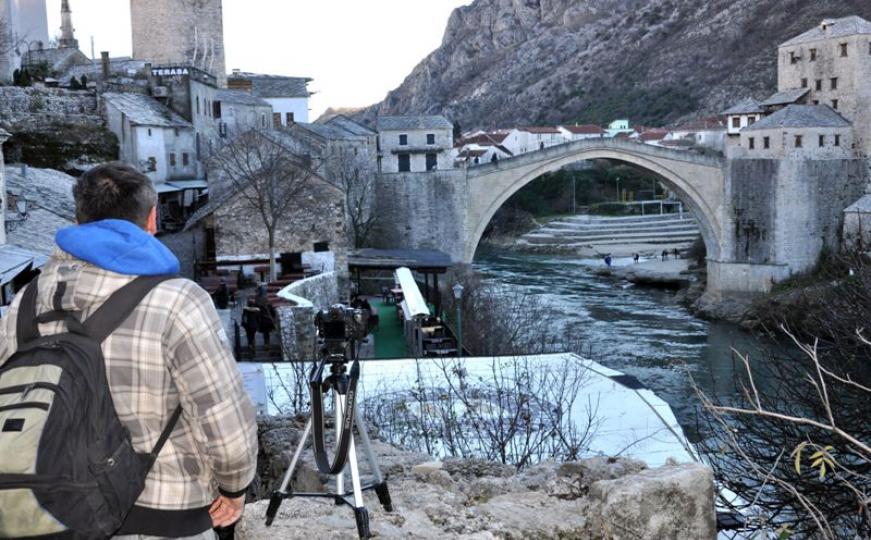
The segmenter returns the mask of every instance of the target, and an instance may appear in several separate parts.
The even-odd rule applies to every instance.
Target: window
[[[833,99],[832,102],[832,108],[836,110],[838,109],[839,100],[835,99]]]
[[[814,105],[819,105],[819,100],[813,100],[812,103]]]
[[[169,158],[169,163],[171,167],[175,167],[176,165],[176,154],[174,153],[170,153]]]
[[[838,78],[836,77],[834,77],[830,79],[831,86],[831,90],[836,90],[838,87]]]
[[[750,116],[752,117],[748,117],[748,126],[754,124],[756,121],[756,117],[754,116]]]
[[[434,145],[435,143],[435,134],[427,134],[426,137],[426,143],[429,145]]]
[[[148,127],[147,132],[148,137],[151,137],[152,135],[152,130],[153,129],[149,128]]]
[[[403,146],[408,145],[408,138],[407,134],[400,134],[399,137],[399,145]]]
[[[803,137],[800,135],[796,135],[795,138],[795,147],[797,148],[801,148],[802,146],[803,141]]]
[[[803,88],[807,88],[808,86],[808,79],[806,78],[802,78],[801,81],[801,87]]]
[[[871,42],[869,42],[869,54],[871,54]]]
[[[846,43],[841,43],[840,46],[840,56],[843,57],[847,57],[848,55],[848,44]]]
[[[834,146],[840,146],[840,136],[841,135],[838,134],[834,135]]]
[[[815,82],[815,89],[818,91],[822,91],[822,79],[817,79]]]
[[[200,105],[200,99],[198,95],[196,98],[196,113],[199,114],[200,114],[201,110]]]
[[[809,51],[810,55],[809,61],[814,62],[812,61],[816,61],[817,55],[817,49],[813,48],[812,47]]]
[[[819,135],[818,142],[819,147],[823,147],[825,144],[825,136],[823,135]]]
[[[740,117],[737,116],[732,118],[732,127],[735,128],[740,128]]]
[[[183,153],[182,156],[182,163],[185,167],[189,166],[189,162],[190,162],[188,153]]]
[[[402,154],[398,156],[398,168],[399,172],[410,172],[410,155],[406,154]]]
[[[217,119],[221,119],[222,115],[221,101],[216,101],[212,103],[212,116]]]
[[[288,125],[292,125],[295,121],[295,117],[293,112],[287,112],[285,115],[286,123]]]
[[[753,137],[749,137],[748,142],[748,146],[750,150],[756,149],[755,148],[755,138]]]
[[[763,145],[764,149],[769,149],[770,147],[770,137],[767,136],[763,138]]]
[[[179,136],[179,130],[178,128],[174,128],[174,136],[177,137]]]
[[[790,62],[791,64],[795,64],[797,63],[799,58],[794,51],[790,51],[789,54]]]
[[[277,128],[281,127],[281,122],[282,118],[281,113],[273,113],[273,125],[276,129]]]
[[[433,153],[426,153],[426,171],[432,171],[437,170],[437,154]]]
[[[148,160],[148,166],[147,171],[149,172],[153,172],[157,170],[157,161],[155,157],[149,157]]]

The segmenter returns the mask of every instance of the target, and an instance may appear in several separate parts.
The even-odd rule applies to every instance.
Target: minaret
[[[58,43],[59,48],[78,48],[78,42],[74,36],[74,30],[71,18],[71,12],[68,0],[62,0],[61,13],[61,36]]]

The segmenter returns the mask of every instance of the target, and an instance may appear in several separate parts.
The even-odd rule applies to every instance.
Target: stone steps
[[[542,246],[552,245],[565,246],[614,246],[624,244],[677,245],[690,245],[700,234],[697,222],[687,212],[682,216],[676,214],[618,217],[574,216],[551,222],[521,237],[521,241],[531,245]]]

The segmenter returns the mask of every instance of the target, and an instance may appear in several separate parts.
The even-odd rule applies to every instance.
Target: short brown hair
[[[147,224],[149,214],[157,203],[157,194],[149,178],[129,165],[117,161],[92,168],[80,176],[73,188],[78,223],[82,224],[107,219],[117,219],[130,221],[144,228]]]

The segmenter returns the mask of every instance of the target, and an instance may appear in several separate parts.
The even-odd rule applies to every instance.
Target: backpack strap
[[[119,326],[125,321],[148,293],[159,284],[170,279],[175,279],[175,275],[166,275],[162,276],[140,276],[123,286],[110,296],[83,324],[86,334],[98,342],[103,341]]]
[[[170,419],[161,434],[158,440],[152,450],[148,455],[149,463],[149,467],[154,463],[163,447],[169,438],[177,423],[183,411],[181,403],[179,404],[174,411]]]
[[[18,310],[16,324],[17,344],[18,348],[23,348],[25,344],[40,337],[36,312],[37,311],[38,289],[39,276],[36,276],[25,289]]]

